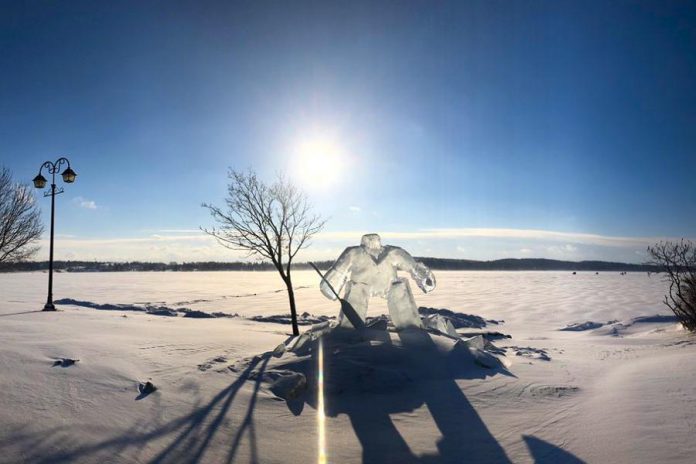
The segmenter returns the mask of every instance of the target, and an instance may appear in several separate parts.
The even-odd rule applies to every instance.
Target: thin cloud
[[[154,234],[146,237],[105,238],[72,238],[63,240],[60,242],[66,246],[115,245],[121,244],[144,243],[179,242],[198,241],[210,241],[214,243],[215,239],[205,234],[201,233],[200,235],[182,235],[170,236]]]
[[[98,208],[96,204],[93,200],[89,200],[81,196],[79,196],[72,199],[73,203],[82,208],[88,209],[92,209],[93,210]]]
[[[142,232],[158,234],[192,234],[199,233],[202,231],[199,229],[143,229]]]
[[[652,244],[659,240],[670,239],[670,237],[638,237],[614,236],[576,232],[566,232],[532,229],[484,228],[450,228],[448,229],[425,229],[417,231],[394,232],[386,231],[347,231],[325,232],[318,234],[317,239],[334,240],[345,240],[354,239],[367,232],[378,232],[383,238],[407,240],[428,239],[488,238],[559,241],[564,242],[605,246],[632,247],[640,247]]]
[[[98,238],[60,238],[56,243],[58,259],[78,259],[89,260],[94,259],[110,261],[137,260],[168,261],[241,259],[243,255],[224,249],[210,236],[202,233],[196,235],[160,235],[156,234],[140,237]],[[41,240],[40,244],[44,250],[48,248],[48,240]]]

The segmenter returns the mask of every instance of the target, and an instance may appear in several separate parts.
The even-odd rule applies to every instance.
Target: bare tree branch
[[[31,191],[28,186],[13,182],[11,172],[6,168],[0,166],[0,262],[12,262],[25,260],[31,256],[37,251],[39,247],[32,246],[40,237],[43,232],[43,227],[40,220],[40,210]]]

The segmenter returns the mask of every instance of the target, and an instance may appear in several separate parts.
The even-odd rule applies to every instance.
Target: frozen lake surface
[[[581,272],[574,276],[571,272],[495,272],[446,272],[436,272],[439,287],[431,294],[422,294],[412,285],[419,306],[436,307],[477,314],[487,318],[505,319],[508,324],[522,324],[526,328],[555,328],[578,318],[608,320],[666,312],[660,302],[667,288],[658,276],[649,277],[643,272],[630,274]],[[69,298],[103,304],[165,305],[171,307],[185,307],[210,312],[236,313],[243,316],[279,314],[287,311],[287,295],[280,277],[275,272],[123,272],[119,273],[54,273],[54,300]],[[45,299],[47,280],[46,273],[0,274],[0,292],[3,305],[13,304],[18,309],[40,308]],[[319,277],[312,271],[300,271],[293,274],[299,311],[335,316],[338,304],[324,298],[318,290]],[[376,298],[371,301],[369,316],[388,312],[383,300]]]
[[[249,320],[253,317],[286,314],[288,299],[279,276],[272,272],[57,273],[54,278],[54,299],[68,301],[57,313],[37,312],[45,303],[46,273],[0,274],[0,442],[5,462],[19,462],[314,462],[317,455],[317,412],[310,401],[299,414],[269,390],[265,382],[242,379],[236,366],[288,339],[289,325]],[[418,306],[441,308],[482,317],[490,322],[485,329],[511,336],[493,342],[504,351],[510,375],[493,374],[461,376],[448,383],[433,378],[393,392],[362,393],[353,406],[326,418],[326,440],[329,463],[376,462],[380,452],[400,456],[399,462],[608,462],[691,462],[696,446],[691,439],[696,428],[696,340],[678,326],[661,302],[667,287],[658,277],[639,273],[503,272],[436,272],[438,288],[425,296],[412,284]],[[315,316],[336,316],[339,306],[320,295],[316,273],[303,271],[293,274],[299,310]],[[150,306],[240,315],[233,318],[202,319],[159,316],[131,310]],[[150,396],[138,399],[137,384],[150,379],[159,389]],[[373,298],[368,317],[386,313],[385,301]],[[378,421],[366,411],[396,402]],[[61,358],[79,359],[73,366],[52,367]],[[120,310],[98,310],[98,305],[123,305]],[[376,360],[378,372],[385,361]]]

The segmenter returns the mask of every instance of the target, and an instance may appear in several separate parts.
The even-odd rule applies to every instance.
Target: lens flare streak
[[[318,438],[318,464],[327,464],[325,428],[325,422],[326,422],[324,406],[324,372],[323,349],[323,343],[321,338],[319,338],[318,349],[318,365],[317,388],[317,416]]]

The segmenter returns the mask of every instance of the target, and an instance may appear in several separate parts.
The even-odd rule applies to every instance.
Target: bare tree
[[[43,227],[40,220],[40,211],[32,192],[28,186],[13,182],[10,170],[4,167],[0,167],[0,263],[25,260],[37,251],[38,247],[32,246],[39,238],[43,232]]]
[[[678,242],[662,241],[647,249],[651,259],[650,264],[660,267],[665,274],[664,280],[669,283],[669,294],[664,297],[664,304],[670,308],[684,327],[691,331],[696,331],[696,243],[683,239]]]
[[[278,271],[287,289],[291,314],[293,335],[299,335],[296,306],[291,277],[291,265],[297,253],[308,246],[311,238],[324,227],[325,221],[320,216],[313,214],[306,195],[281,174],[271,186],[261,181],[253,171],[241,172],[230,170],[228,176],[230,180],[226,201],[226,208],[220,208],[210,204],[202,204],[219,224],[217,228],[203,230],[217,239],[219,243],[230,249],[245,251],[251,256],[269,259]]]

